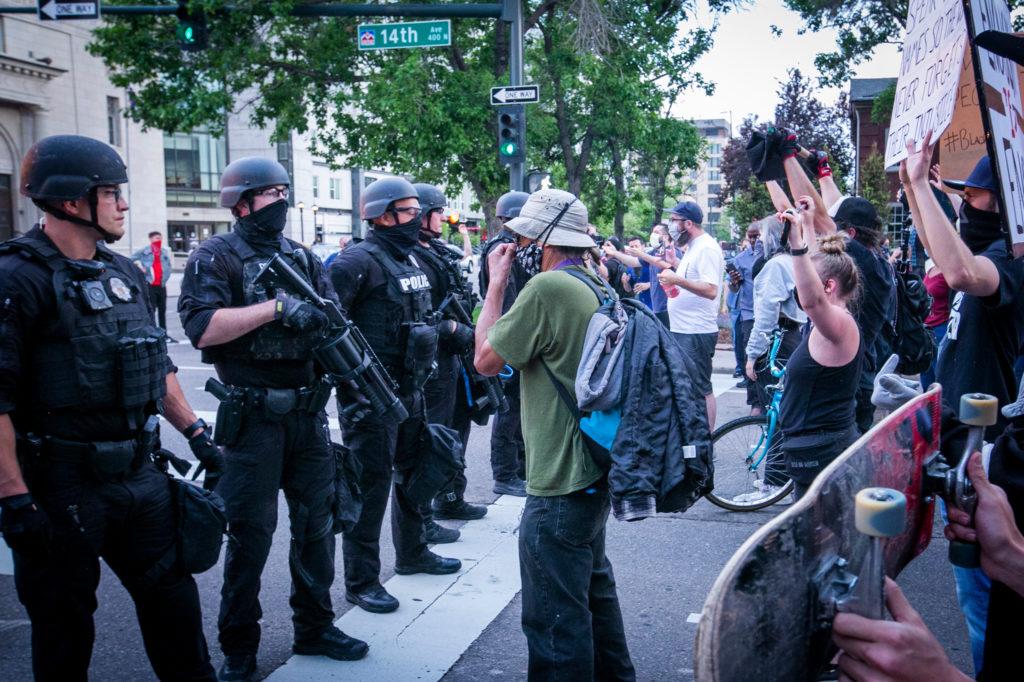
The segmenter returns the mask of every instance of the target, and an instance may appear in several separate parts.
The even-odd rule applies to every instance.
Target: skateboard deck
[[[869,487],[893,488],[906,496],[906,524],[902,534],[884,541],[884,572],[892,577],[927,547],[932,531],[934,502],[923,494],[925,463],[938,454],[941,396],[938,386],[901,407],[865,434],[821,472],[806,495],[751,536],[735,553],[717,578],[705,602],[695,644],[695,675],[698,682],[778,681],[817,680],[836,653],[830,638],[836,592],[841,594],[851,578],[860,575],[872,539],[855,530],[854,499],[859,490]]]

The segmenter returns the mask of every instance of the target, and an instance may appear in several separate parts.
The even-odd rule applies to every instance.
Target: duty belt
[[[325,381],[316,385],[307,387],[282,389],[268,388],[238,387],[228,387],[229,391],[243,393],[247,404],[253,409],[262,409],[275,415],[285,415],[294,411],[306,412],[315,414],[324,409],[330,398],[331,385]]]

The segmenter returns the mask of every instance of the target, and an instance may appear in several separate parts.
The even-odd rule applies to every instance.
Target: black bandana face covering
[[[260,245],[276,247],[287,220],[288,203],[286,199],[281,199],[237,220],[235,229],[242,238],[252,245]]]
[[[543,244],[560,220],[577,199],[574,199],[561,208],[558,214],[543,228],[536,240],[527,246],[518,248],[515,255],[517,261],[529,278],[541,272],[543,253]]]
[[[408,255],[419,242],[422,225],[421,221],[419,217],[413,220],[388,227],[375,226],[373,232],[377,239],[391,247],[395,251],[403,256]]]
[[[1004,234],[1002,222],[999,212],[985,211],[973,207],[965,200],[961,206],[959,230],[961,238],[969,248],[973,254],[981,253],[994,242],[1003,238]]]

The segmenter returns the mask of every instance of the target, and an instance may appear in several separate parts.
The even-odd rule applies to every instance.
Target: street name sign
[[[521,86],[505,86],[493,87],[491,90],[491,105],[498,106],[509,104],[518,104],[535,103],[539,102],[539,85],[523,85]]]
[[[39,21],[98,19],[100,15],[100,5],[99,1],[91,2],[84,2],[72,0],[37,0],[37,9]]]
[[[380,24],[359,24],[357,32],[358,47],[359,51],[451,46],[451,20],[441,20]]]

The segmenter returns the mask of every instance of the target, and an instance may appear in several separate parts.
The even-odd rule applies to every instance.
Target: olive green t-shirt
[[[521,374],[521,421],[526,453],[526,489],[529,494],[539,496],[563,495],[585,488],[601,478],[603,473],[588,454],[574,418],[559,396],[540,362],[541,357],[557,379],[575,396],[574,385],[589,322],[598,305],[598,299],[591,289],[570,274],[551,270],[532,277],[507,313],[500,318],[487,333],[493,350]]]

